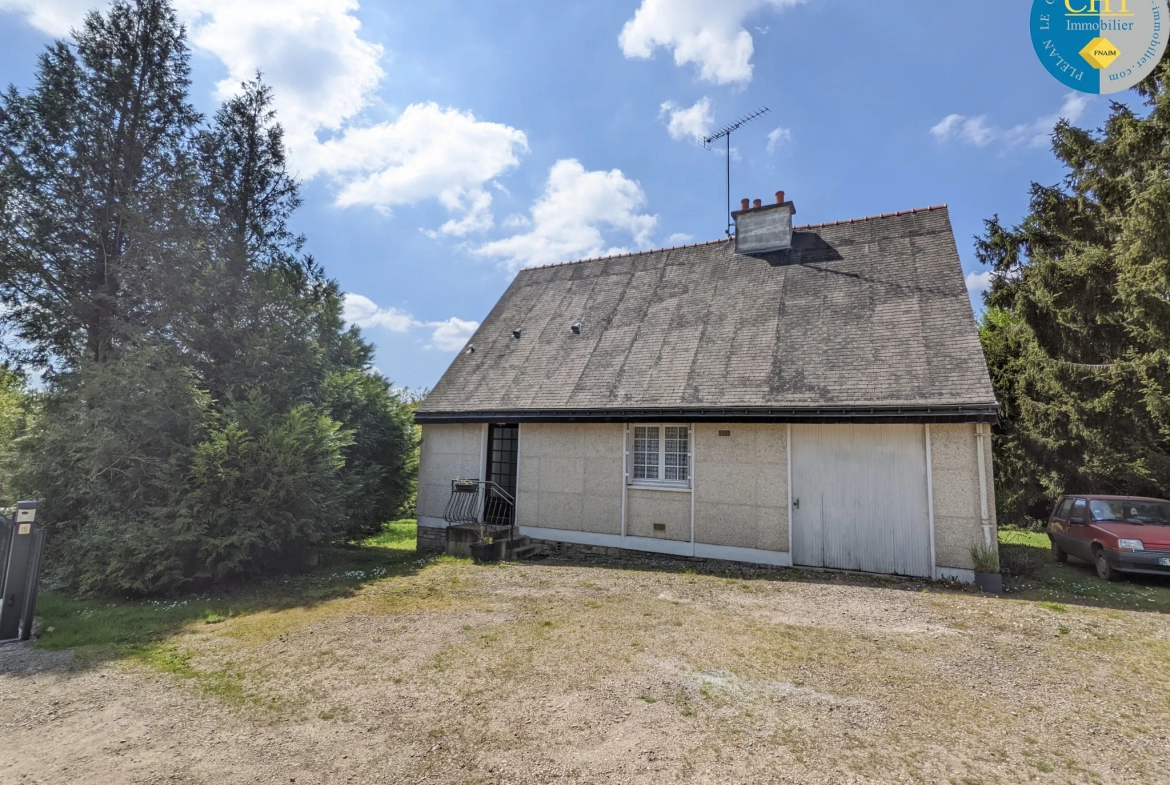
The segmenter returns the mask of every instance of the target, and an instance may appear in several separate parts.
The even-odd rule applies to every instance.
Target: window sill
[[[656,483],[649,483],[637,481],[628,484],[628,488],[642,490],[675,492],[690,493],[693,489],[688,485],[683,485]]]

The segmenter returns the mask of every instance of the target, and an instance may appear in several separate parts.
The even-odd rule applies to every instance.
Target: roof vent
[[[470,354],[475,352],[476,348],[474,344],[469,344],[468,347],[467,352]]]
[[[522,329],[514,329],[512,332],[513,338],[517,339],[521,338],[522,333]]]
[[[581,323],[578,322],[571,325],[571,329],[572,333],[577,335],[581,334]]]
[[[794,202],[786,201],[784,191],[777,191],[775,204],[762,206],[761,200],[755,200],[753,207],[748,207],[749,201],[745,199],[741,201],[742,209],[732,214],[736,224],[736,252],[743,254],[765,253],[773,251],[790,249],[792,245],[792,217],[795,213]]]

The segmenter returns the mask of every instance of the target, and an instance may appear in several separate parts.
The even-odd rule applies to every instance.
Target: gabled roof
[[[792,249],[755,256],[736,255],[732,240],[522,270],[468,343],[453,362],[415,414],[418,422],[662,419],[928,421],[994,421],[996,404],[945,206],[858,220],[796,228]]]

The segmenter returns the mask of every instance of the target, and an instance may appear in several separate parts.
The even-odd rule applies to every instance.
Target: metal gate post
[[[8,549],[4,556],[3,592],[0,596],[0,643],[15,641],[27,641],[31,636],[45,533],[44,529],[35,523],[38,502],[34,501],[23,501],[18,503]]]

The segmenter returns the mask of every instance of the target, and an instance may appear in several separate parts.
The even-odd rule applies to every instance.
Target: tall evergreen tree
[[[1007,520],[1040,513],[1063,492],[1096,492],[1164,495],[1170,491],[1170,60],[1166,60],[1138,89],[1145,111],[1115,101],[1105,126],[1095,133],[1061,121],[1053,135],[1053,151],[1068,170],[1062,185],[1033,185],[1030,212],[1018,226],[1006,227],[995,216],[977,245],[980,258],[994,269],[981,332],[1001,407],[1001,424],[995,440],[1001,510]]]
[[[0,301],[9,308],[3,316],[27,349],[22,352],[36,363],[68,366],[85,359],[108,361],[121,337],[148,335],[163,330],[178,282],[187,273],[187,209],[190,203],[191,165],[186,143],[200,118],[188,102],[189,57],[184,34],[166,0],[117,0],[106,14],[89,13],[72,46],[58,41],[41,56],[34,89],[26,96],[11,88],[0,99]]]
[[[48,552],[59,577],[80,591],[150,593],[172,590],[298,564],[307,549],[365,537],[394,515],[408,495],[414,435],[408,410],[371,365],[373,347],[343,323],[341,291],[308,255],[289,222],[300,201],[268,90],[257,75],[203,127],[187,102],[187,51],[182,30],[165,0],[116,0],[106,15],[91,14],[73,44],[57,43],[42,57],[37,86],[26,96],[9,89],[0,116],[0,221],[0,293],[28,361],[53,366],[38,422],[22,426],[16,487],[41,499],[50,534]]]

